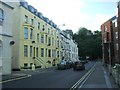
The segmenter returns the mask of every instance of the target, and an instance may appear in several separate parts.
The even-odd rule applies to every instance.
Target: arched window
[[[0,57],[2,57],[2,41],[0,39]]]

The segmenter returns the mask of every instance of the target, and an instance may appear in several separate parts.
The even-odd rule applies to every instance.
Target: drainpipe
[[[111,67],[111,51],[110,42],[108,42],[109,46],[109,51],[108,49],[109,55],[109,74],[111,75],[112,70]]]

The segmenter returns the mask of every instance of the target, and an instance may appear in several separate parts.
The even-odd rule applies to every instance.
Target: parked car
[[[75,61],[77,62],[74,62],[73,70],[85,70],[85,63],[80,61]]]
[[[67,69],[74,67],[73,66],[73,62],[69,60],[67,62],[66,60],[66,65]]]
[[[61,61],[61,62],[57,64],[57,69],[60,70],[66,69],[66,64],[67,66],[66,61]]]

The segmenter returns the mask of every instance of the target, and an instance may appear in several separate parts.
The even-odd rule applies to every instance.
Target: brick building
[[[118,28],[117,26],[118,30],[118,59],[117,63],[120,64],[120,0],[118,3],[117,9],[118,7],[118,17],[117,22]]]
[[[114,66],[115,62],[115,58],[114,60],[115,56],[114,45],[114,29],[116,28],[115,25],[116,16],[113,17],[101,25],[102,35],[102,43],[103,57],[103,62],[106,64],[112,66],[110,65]]]

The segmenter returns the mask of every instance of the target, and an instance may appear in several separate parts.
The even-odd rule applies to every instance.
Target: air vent
[[[14,45],[16,43],[14,41],[10,41],[10,45]]]
[[[35,43],[35,41],[32,41],[32,43]]]

